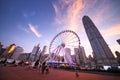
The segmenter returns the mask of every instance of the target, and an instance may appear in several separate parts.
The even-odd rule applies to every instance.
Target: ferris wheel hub
[[[60,45],[64,48],[65,47],[65,43],[63,43]]]

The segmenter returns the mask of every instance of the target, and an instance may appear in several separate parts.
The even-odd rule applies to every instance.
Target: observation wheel
[[[66,31],[63,31],[57,34],[53,39],[50,44],[49,49],[49,61],[55,61],[59,62],[63,61],[61,62],[72,63],[73,62],[71,56],[71,54],[74,54],[74,48],[79,48],[80,44],[80,40],[77,34],[73,31],[69,30],[64,30]]]

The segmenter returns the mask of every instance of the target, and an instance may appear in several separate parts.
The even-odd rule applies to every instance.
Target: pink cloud
[[[37,30],[35,27],[36,26],[31,25],[33,24],[28,24],[29,27],[32,32],[39,38],[41,37],[41,35]]]
[[[29,30],[20,25],[17,26],[22,30],[27,33],[29,33]]]
[[[53,7],[55,11],[56,16],[55,19],[55,23],[60,24],[64,27],[62,28],[66,27],[66,29],[69,29],[74,31],[77,30],[77,29],[79,25],[79,21],[80,11],[83,9],[84,5],[82,1],[83,0],[72,0],[74,1],[70,0],[60,0],[59,3],[61,6],[56,5],[58,4],[53,3]],[[64,9],[64,13],[63,11]]]
[[[112,38],[112,37],[120,35],[120,24],[116,24],[106,29],[102,30],[102,32],[106,38]]]

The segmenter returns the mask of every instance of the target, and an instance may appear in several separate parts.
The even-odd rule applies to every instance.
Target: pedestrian
[[[78,73],[77,68],[75,68],[75,76],[78,77],[79,77],[79,71]]]
[[[37,69],[39,64],[39,60],[38,59],[35,63],[33,68],[36,69]]]
[[[79,77],[79,74],[77,70],[75,72],[76,77]]]
[[[44,73],[46,66],[45,67],[46,62],[43,62],[41,69],[41,73],[44,74]]]
[[[8,65],[7,64],[7,58],[5,58],[2,63],[3,63],[4,66]]]
[[[47,65],[45,66],[46,74],[50,73],[49,72],[49,66]]]

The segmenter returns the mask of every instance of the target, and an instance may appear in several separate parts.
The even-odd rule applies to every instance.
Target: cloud
[[[28,15],[25,13],[23,13],[23,16],[26,18],[28,18]]]
[[[95,0],[92,2],[91,0],[90,4],[88,0],[86,3],[87,6],[84,8],[84,12],[83,13],[88,15],[93,21],[95,24],[96,25],[100,27],[100,26],[103,27],[108,27],[103,25],[109,25],[113,23],[119,22],[120,18],[117,16],[119,12],[120,8],[118,8],[118,6],[114,3],[113,3],[109,0]]]
[[[17,26],[22,30],[27,33],[29,33],[29,30],[25,28],[20,25]]]
[[[67,15],[68,23],[70,25],[67,25],[71,27],[69,28],[75,31],[78,29],[79,25],[80,21],[79,23],[80,11],[83,9],[84,5],[82,1],[83,0],[75,0],[72,5],[69,6],[67,11]]]
[[[116,24],[106,29],[102,30],[102,34],[103,33],[105,37],[109,38],[113,38],[112,37],[120,35],[120,24]]]
[[[26,18],[31,17],[36,15],[36,12],[34,11],[30,11],[32,12],[27,13],[29,12],[23,12],[23,17]]]
[[[53,8],[54,8],[56,14],[55,23],[60,24],[62,24],[61,18],[60,14],[61,15],[60,11],[57,5],[55,4],[53,4]]]
[[[96,9],[95,10],[93,17],[94,23],[98,25],[99,25],[104,23],[105,25],[105,21],[108,20],[110,21],[112,16],[114,15],[113,11],[112,14],[111,11],[112,9],[111,4],[105,4],[108,2],[105,0],[101,1],[103,2],[99,2],[102,4],[97,6],[100,6]],[[97,1],[97,3],[98,3],[98,2]],[[95,6],[94,5],[94,7],[95,7]],[[111,14],[110,14],[110,13],[111,13]]]
[[[114,18],[116,18],[115,15],[117,12],[118,14],[118,10],[115,10],[115,8],[114,3],[109,2],[111,1],[101,0],[103,1],[97,0],[91,0],[93,1],[85,0],[60,0],[56,1],[52,4],[56,15],[55,18],[55,22],[58,26],[62,26],[62,29],[69,29],[75,31],[79,32],[77,31],[83,27],[80,26],[84,26],[82,24],[81,18],[85,15],[91,16],[90,17],[94,22],[96,25],[100,25],[102,24],[104,25],[108,23],[108,22],[112,22],[114,21],[116,22]],[[112,11],[113,10],[115,11]]]
[[[59,4],[55,3],[53,3],[53,7],[56,15],[55,19],[55,23],[64,26],[62,27],[66,27],[66,29],[70,29],[71,30],[76,31],[79,25],[79,23],[80,11],[83,9],[84,5],[82,0],[61,0],[57,3]]]
[[[31,11],[31,16],[35,16],[36,12],[34,10],[32,13]]]
[[[35,26],[31,25],[33,24],[28,24],[29,27],[32,32],[39,38],[42,36],[36,29]]]

